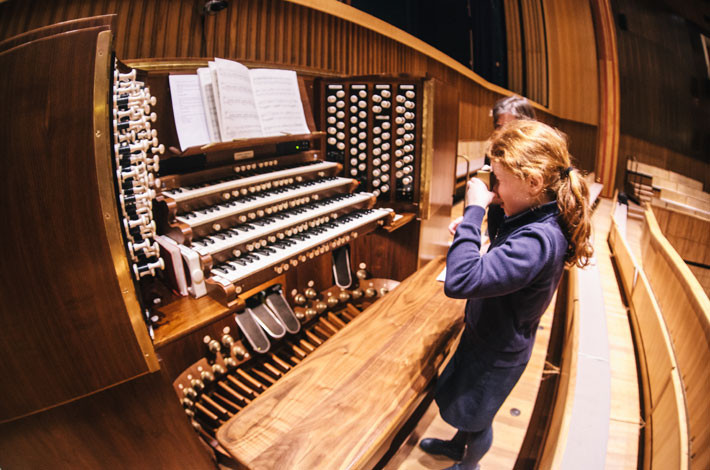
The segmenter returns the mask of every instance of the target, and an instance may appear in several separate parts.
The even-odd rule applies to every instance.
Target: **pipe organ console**
[[[27,235],[11,234],[7,246],[15,247],[17,274],[12,280],[5,275],[0,296],[8,307],[0,318],[7,327],[0,353],[12,359],[0,367],[0,389],[13,391],[0,407],[0,436],[0,455],[19,465],[57,459],[61,453],[78,452],[85,466],[153,462],[170,466],[209,467],[211,460],[233,465],[230,454],[217,441],[218,429],[262,394],[412,273],[433,245],[428,234],[436,223],[444,234],[451,202],[457,126],[433,124],[432,116],[457,102],[448,87],[419,78],[383,77],[324,79],[301,74],[298,81],[311,134],[249,139],[178,150],[167,79],[171,73],[192,73],[205,62],[164,63],[150,60],[125,66],[112,57],[111,16],[64,23],[0,43],[0,67],[14,71],[33,56],[73,80],[57,80],[45,71],[19,73],[28,83],[14,82],[0,90],[2,101],[29,107],[0,134],[2,154],[15,156],[7,165],[11,181],[34,172],[25,203],[29,209],[24,217],[35,230]],[[13,353],[14,344],[27,342],[25,330],[39,324],[54,332],[46,347],[27,356],[43,365],[30,371]],[[130,422],[146,431],[128,435],[117,450],[96,432],[85,442],[70,431],[83,419],[114,433]],[[0,194],[0,215],[11,223],[19,219],[7,196],[20,189],[10,182]],[[26,116],[45,116],[50,132],[35,132],[20,142],[7,136],[33,127]],[[31,435],[49,443],[58,433],[64,436],[51,450],[31,451],[23,444]],[[53,146],[63,146],[66,156],[61,163],[50,157]],[[61,55],[71,50],[80,65],[67,63]],[[309,111],[315,102],[320,132]],[[22,248],[29,237],[35,253]],[[39,188],[52,188],[48,198]],[[28,99],[33,92],[44,99]]]

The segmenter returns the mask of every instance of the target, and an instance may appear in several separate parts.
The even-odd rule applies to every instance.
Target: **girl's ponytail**
[[[591,211],[589,205],[589,191],[587,183],[580,171],[573,167],[568,167],[560,171],[560,183],[557,189],[557,202],[560,213],[559,219],[567,236],[569,245],[566,260],[567,264],[583,267],[588,265],[593,254],[593,247],[590,241],[591,229]]]

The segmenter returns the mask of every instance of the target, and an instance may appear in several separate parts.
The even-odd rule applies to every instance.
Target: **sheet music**
[[[209,68],[199,68],[197,70],[204,113],[210,142],[221,142],[221,139],[219,127],[218,114],[212,82],[212,76]]]
[[[221,106],[220,101],[218,84],[217,67],[214,61],[208,61],[208,68],[210,75],[213,96],[215,101],[215,105],[217,116],[218,130],[219,128],[219,122],[221,114]],[[221,128],[220,130],[220,142],[221,140]]]
[[[291,70],[265,69],[250,69],[250,73],[255,103],[260,117],[263,134],[267,136],[289,134],[305,134],[310,132],[307,125],[299,90],[296,72]]]
[[[249,71],[245,66],[236,62],[223,59],[215,58],[218,96],[220,114],[219,119],[221,137],[223,141],[238,139],[259,137],[263,136],[262,128],[254,99]]]
[[[191,147],[204,145],[211,142],[207,128],[200,89],[198,75],[169,75],[169,81],[175,124],[181,150]]]

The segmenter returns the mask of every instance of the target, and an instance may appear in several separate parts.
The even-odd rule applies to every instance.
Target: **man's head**
[[[536,117],[534,109],[528,100],[513,94],[512,96],[500,99],[493,105],[492,113],[494,124],[494,128],[497,129],[507,123],[519,119],[528,119],[535,120]]]

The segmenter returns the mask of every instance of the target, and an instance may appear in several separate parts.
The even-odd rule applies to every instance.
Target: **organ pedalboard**
[[[312,280],[302,292],[294,289],[291,294],[295,307],[291,307],[283,294],[281,285],[276,284],[246,299],[247,309],[234,315],[242,338],[234,336],[235,329],[232,324],[217,325],[202,337],[205,356],[188,367],[174,380],[173,386],[193,427],[206,444],[212,447],[218,460],[228,466],[231,462],[230,456],[218,443],[215,436],[219,427],[253,401],[331,337],[340,331],[366,308],[399,284],[394,280],[369,278],[365,265],[361,263],[357,272],[358,280],[349,290],[334,285],[320,291]]]

